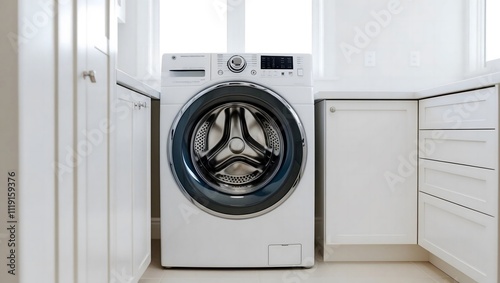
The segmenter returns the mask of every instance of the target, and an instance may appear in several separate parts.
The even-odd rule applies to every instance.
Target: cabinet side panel
[[[315,104],[315,160],[316,165],[315,176],[315,188],[316,192],[315,199],[315,236],[316,244],[320,249],[324,249],[324,209],[325,173],[325,168],[324,164],[325,160],[325,112],[325,101],[320,101]]]

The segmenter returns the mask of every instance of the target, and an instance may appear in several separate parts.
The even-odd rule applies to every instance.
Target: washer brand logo
[[[355,33],[353,39],[353,45],[345,42],[340,43],[340,48],[342,52],[348,63],[351,63],[353,54],[358,54],[371,43],[373,39],[380,35],[383,29],[388,27],[392,20],[392,15],[396,15],[400,13],[403,9],[399,0],[392,0],[387,3],[387,9],[384,9],[377,12],[375,11],[371,11],[370,14],[372,16],[373,20],[367,22],[364,26],[364,30],[356,26],[354,28]]]

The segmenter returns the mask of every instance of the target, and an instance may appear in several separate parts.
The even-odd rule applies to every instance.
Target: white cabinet
[[[419,128],[423,130],[428,129],[495,129],[498,125],[497,113],[498,109],[498,98],[495,87],[490,87],[477,90],[463,92],[451,95],[447,95],[428,99],[424,99],[419,102]]]
[[[117,102],[114,108],[115,112],[115,122],[114,141],[111,148],[114,152],[115,159],[114,166],[115,185],[112,189],[111,196],[111,238],[110,243],[111,257],[111,278],[121,282],[137,282],[148,266],[151,259],[150,241],[151,237],[150,196],[150,144],[151,130],[150,125],[151,109],[150,98],[144,96],[121,86],[117,86]]]
[[[77,40],[77,72],[76,119],[76,141],[77,177],[76,200],[77,282],[109,282],[108,228],[109,224],[109,138],[108,134],[109,126],[108,120],[110,107],[110,94],[109,90],[110,82],[110,59],[108,47],[108,36],[107,13],[110,1],[86,0],[77,2],[76,36]]]
[[[316,103],[317,163],[317,215],[322,221],[318,230],[323,245],[372,245],[417,244],[417,163],[417,101],[339,101],[331,100]]]
[[[496,170],[443,162],[438,161],[421,159],[419,162],[419,188],[421,192],[424,192],[447,200],[492,216],[497,214],[498,204],[498,176]]]
[[[420,158],[443,161],[451,163],[463,164],[468,165],[487,168],[495,168],[498,161],[498,136],[495,130],[470,129],[472,130],[421,130],[419,137]]]
[[[419,244],[424,247],[437,256],[473,279],[478,282],[483,283],[497,283],[496,279],[496,275],[498,263],[497,254],[498,249],[497,242],[497,219],[481,213],[420,192],[419,205]]]
[[[498,163],[498,86],[426,99],[420,102],[419,111],[420,117],[419,202],[419,244],[439,258],[479,283],[496,283],[498,278]]]

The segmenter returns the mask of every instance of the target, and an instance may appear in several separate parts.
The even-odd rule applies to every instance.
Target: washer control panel
[[[311,64],[310,55],[306,54],[245,54],[214,54],[212,61],[213,67],[212,74],[220,78],[246,76],[249,78],[263,78],[287,80],[294,80],[295,83],[300,83],[302,80],[306,85],[311,79]]]
[[[252,81],[265,84],[273,85],[308,86],[312,86],[312,62],[311,55],[307,54],[265,54],[243,53],[238,54],[218,53],[178,53],[180,54],[169,53],[162,56],[162,85],[200,85],[213,80],[217,80]]]

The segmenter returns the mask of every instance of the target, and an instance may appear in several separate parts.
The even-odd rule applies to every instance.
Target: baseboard
[[[467,283],[478,283],[457,269],[447,263],[436,256],[432,254],[430,254],[429,258],[429,262],[445,273],[451,277],[456,281],[454,282]]]
[[[418,245],[326,245],[323,250],[323,261],[345,261],[349,262],[368,261],[429,261],[429,253]]]
[[[161,239],[160,217],[156,217],[155,218],[151,218],[151,238],[154,239]]]

